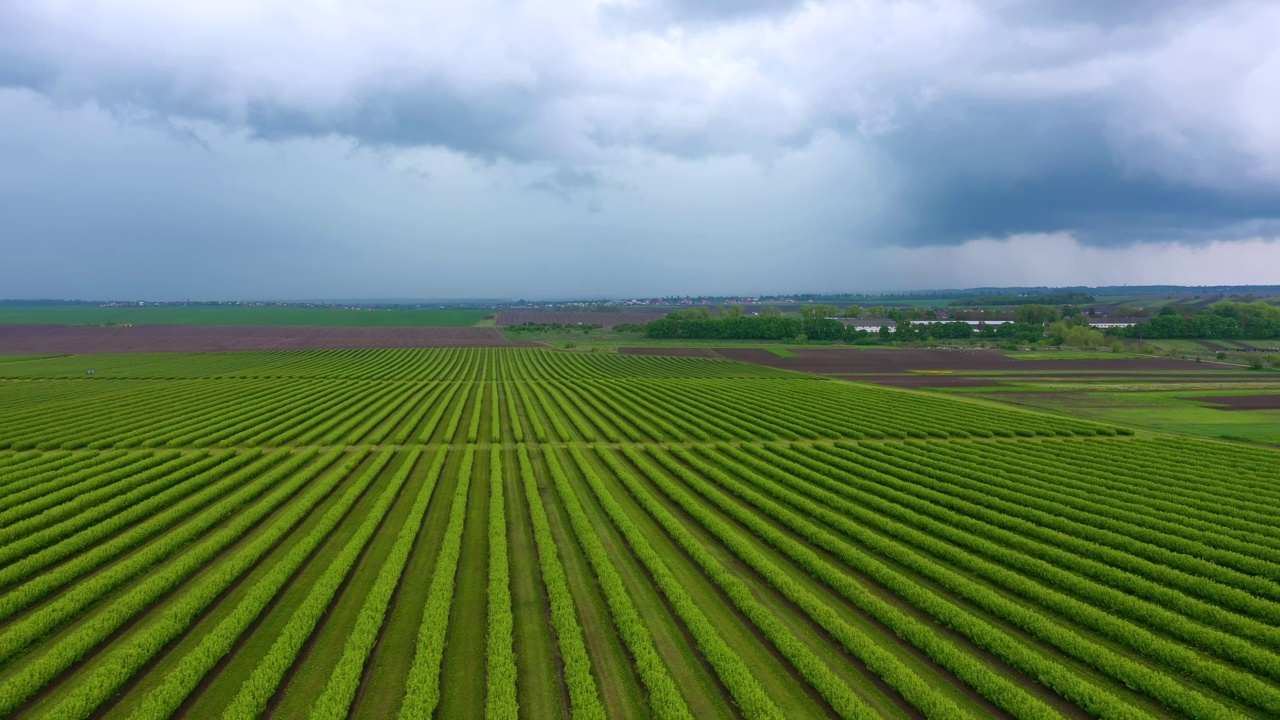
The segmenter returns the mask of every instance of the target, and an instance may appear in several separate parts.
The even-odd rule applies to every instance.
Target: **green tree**
[[[1030,304],[1020,306],[1015,309],[1015,316],[1018,322],[1029,324],[1037,324],[1042,325],[1060,319],[1060,314],[1058,310],[1051,306],[1040,304]]]
[[[808,320],[838,317],[841,311],[835,306],[824,304],[815,304],[813,305],[805,305],[800,308],[801,319]]]
[[[861,306],[855,305],[849,305],[844,312],[844,317],[849,318],[860,318],[865,310]]]
[[[678,320],[693,320],[710,319],[710,313],[707,307],[703,306],[690,308],[673,311],[666,317]]]
[[[1056,345],[1063,345],[1071,347],[1094,347],[1103,346],[1105,339],[1104,334],[1085,325],[1070,324],[1063,322],[1055,322],[1048,327],[1048,343]]]

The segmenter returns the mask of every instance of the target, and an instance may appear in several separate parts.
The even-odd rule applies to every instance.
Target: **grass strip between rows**
[[[339,587],[380,525],[385,515],[396,499],[406,477],[397,473],[379,496],[362,521],[293,613],[266,655],[261,659],[223,713],[223,717],[230,720],[259,717],[303,646],[328,608]],[[394,454],[394,450],[388,449],[380,453],[344,495],[339,504],[347,512],[374,482]],[[330,519],[341,520],[342,516],[336,515]]]
[[[475,445],[468,445],[465,449],[452,502],[448,521],[432,580],[417,639],[415,654],[406,683],[406,692],[399,713],[403,720],[433,717],[440,698],[440,675],[455,588],[458,563],[461,552],[461,542],[467,514],[467,502],[475,451]]]
[[[419,488],[418,493],[392,548],[371,588],[322,695],[316,700],[308,714],[308,718],[325,718],[331,720],[346,718],[357,693],[367,660],[377,642],[388,609],[418,535],[447,454],[446,450],[440,450],[427,476]],[[411,450],[398,473],[407,476],[418,460],[422,450],[416,448]]]
[[[128,590],[100,613],[51,647],[44,648],[0,686],[0,715],[12,712],[135,616],[148,610],[155,601],[199,571],[312,480],[327,464],[321,461],[281,483],[261,502],[235,515],[223,526],[210,534],[164,569]],[[228,585],[260,559],[333,489],[340,479],[330,474],[328,481],[314,485],[297,501],[289,504],[283,516],[269,525],[261,535],[220,563],[195,592],[210,601]],[[100,583],[84,582],[65,597],[66,603],[56,603],[9,629],[0,640],[0,646],[9,656],[50,630],[56,622],[65,621],[69,614],[93,603],[118,584],[112,577]],[[96,580],[117,570],[131,574],[133,570],[123,563],[94,578]],[[200,608],[193,604],[180,609],[196,615]],[[330,462],[338,457],[340,450],[325,456]],[[288,464],[280,468],[292,471]]]

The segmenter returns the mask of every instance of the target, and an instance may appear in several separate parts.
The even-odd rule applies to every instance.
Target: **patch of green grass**
[[[130,324],[225,325],[329,326],[340,327],[465,327],[480,324],[493,311],[481,310],[372,310],[313,307],[238,305],[156,305],[150,306],[107,307],[87,306],[0,306],[0,324],[56,324],[79,325]]]
[[[1057,391],[1047,387],[1010,386],[994,392],[986,389],[973,393],[974,388],[957,388],[956,392],[966,392],[990,399],[1088,418],[1097,421],[1207,437],[1271,444],[1280,443],[1280,410],[1226,410],[1197,401],[1196,396],[1185,391],[1103,391],[1095,389],[1074,389]],[[1257,390],[1234,389],[1230,390],[1198,390],[1199,395],[1258,394]]]
[[[1209,352],[1209,350],[1203,346],[1192,340],[1174,339],[1159,339],[1155,340],[1143,340],[1146,345],[1164,350],[1178,350],[1200,352]]]
[[[798,357],[796,354],[786,347],[782,346],[766,346],[764,349],[774,355],[784,358],[794,358]]]

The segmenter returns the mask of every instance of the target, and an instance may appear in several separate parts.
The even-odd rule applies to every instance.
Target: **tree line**
[[[1203,311],[1180,312],[1170,307],[1162,308],[1159,313],[1143,323],[1118,330],[1123,337],[1150,339],[1280,339],[1280,307],[1263,302],[1239,302],[1225,301],[1217,303]]]

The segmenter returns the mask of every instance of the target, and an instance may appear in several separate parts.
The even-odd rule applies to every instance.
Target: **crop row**
[[[155,401],[172,409],[156,415],[145,412],[116,417],[106,431],[80,424],[80,414],[90,408],[52,408],[42,415],[16,423],[8,436],[13,442],[50,447],[171,447],[321,445],[494,442],[504,439],[504,426],[511,426],[511,437],[530,435],[539,442],[643,442],[787,439],[907,439],[1114,434],[1110,428],[1085,422],[967,405],[942,398],[882,395],[892,391],[810,379],[780,380],[735,380],[637,379],[633,380],[412,383],[330,380],[282,380],[277,387],[240,388],[241,381],[183,381],[165,386],[167,395]],[[213,391],[197,396],[190,393],[192,383]],[[109,412],[110,398],[103,398],[102,412]]]
[[[0,378],[84,379],[86,366],[95,368],[94,382],[102,383],[122,379],[282,378],[319,378],[407,380],[429,377],[449,380],[471,374],[477,380],[617,378],[722,377],[789,377],[790,373],[762,366],[705,358],[563,353],[527,348],[441,348],[437,349],[389,349],[175,353],[145,355],[50,358],[0,366]]]
[[[209,521],[216,522],[222,515],[218,503],[221,498],[284,460],[288,453],[281,451],[262,459],[252,452],[241,455],[253,464],[237,464],[211,470],[175,488],[78,530],[61,532],[58,526],[30,536],[13,544],[25,554],[0,569],[0,588],[8,588],[21,582],[28,581],[15,591],[0,596],[0,619],[7,618],[80,576],[139,546],[194,514],[204,510]],[[39,572],[71,556],[76,557],[55,570],[29,580]],[[259,479],[248,493],[255,495],[267,489],[266,481]],[[231,511],[250,500],[251,496],[231,500]],[[197,524],[205,525],[205,519],[197,519]],[[295,462],[303,463],[301,455]]]
[[[810,490],[807,494],[795,485],[798,481],[778,470],[768,481],[753,473],[738,473],[739,477],[750,478],[757,488],[743,496],[766,512],[775,501],[782,501],[797,511],[917,573],[1003,621],[1008,622],[1044,642],[1176,710],[1202,716],[1230,716],[1233,711],[1203,693],[1098,642],[1074,627],[989,589],[987,581],[1013,582],[1017,577],[959,551],[949,551],[950,546],[911,527],[872,514],[853,503],[844,501],[827,491]],[[1190,669],[1200,680],[1222,686],[1238,680],[1241,684],[1233,694],[1249,703],[1267,707],[1271,703],[1269,691],[1258,680],[1221,666],[1179,660],[1177,646],[1130,627],[1112,636],[1159,656],[1161,660],[1181,663],[1181,669]],[[1069,613],[1066,617],[1079,623],[1085,616],[1085,605],[1041,586],[1021,585],[1020,590],[1030,594],[1036,603],[1058,601],[1055,609]],[[737,482],[722,473],[717,476],[721,486],[730,487]],[[759,491],[775,499],[760,503]]]
[[[187,590],[174,602],[166,605],[159,621],[149,624],[144,631],[132,637],[120,647],[112,647],[105,657],[95,661],[94,669],[83,673],[73,689],[51,711],[56,717],[85,718],[112,696],[166,646],[187,630],[205,609],[251,566],[236,562],[239,557],[252,557],[252,553],[269,546],[276,534],[269,531],[239,551],[237,555],[213,566],[213,571],[200,580],[200,584]],[[173,710],[216,662],[228,652],[231,645],[349,511],[385,462],[384,455],[377,459],[343,494],[340,500],[329,508],[307,534],[291,542],[284,557],[272,564],[270,572],[253,586],[248,596],[210,633],[205,635],[195,651],[183,656],[182,664],[171,673],[143,710],[159,717],[169,716],[153,701],[158,699]],[[355,455],[347,460],[334,476],[345,477],[361,462],[363,455]],[[297,506],[276,522],[295,523],[311,509]]]
[[[37,656],[24,663],[0,685],[0,714],[11,712],[138,614],[147,611],[159,598],[179,587],[194,574],[207,568],[209,562],[302,489],[302,495],[288,505],[287,510],[261,533],[214,567],[215,572],[207,573],[162,615],[163,621],[183,628],[231,583],[271,549],[342,479],[341,473],[330,473],[322,483],[310,484],[311,479],[326,466],[324,460],[296,474],[291,462],[264,500],[243,509],[154,574],[134,584],[85,621],[78,623],[74,631],[41,648]],[[0,633],[0,659],[9,660],[37,640],[84,609],[105,598],[114,589],[138,574],[142,567],[154,565],[155,557],[182,539],[172,536],[151,547],[157,552],[139,554],[100,573]],[[108,672],[103,677],[108,684],[128,680]],[[325,460],[337,460],[336,451]]]
[[[1162,666],[1177,670],[1242,700],[1269,708],[1280,700],[1280,696],[1256,678],[1217,661],[1201,658],[1198,653],[1113,614],[1123,615],[1199,647],[1208,649],[1257,673],[1276,677],[1280,669],[1275,656],[1243,640],[1199,625],[1194,621],[1083,579],[1038,560],[1001,547],[983,537],[972,535],[867,493],[852,491],[828,480],[829,473],[807,472],[780,458],[773,458],[772,465],[759,465],[761,473],[778,466],[816,486],[843,487],[848,500],[827,492],[807,492],[808,497],[888,536],[926,552],[993,585],[1000,586],[1080,626],[1160,662]]]
[[[1032,520],[1037,524],[1077,535],[1130,554],[1230,588],[1235,588],[1267,602],[1280,601],[1280,587],[1266,575],[1274,572],[1274,566],[1250,555],[1219,549],[1230,538],[1208,539],[1189,537],[1195,531],[1173,527],[1150,528],[1151,521],[1143,518],[1141,513],[1125,510],[1122,517],[1116,517],[1118,511],[1094,504],[1077,507],[1067,498],[1055,498],[1028,485],[1026,477],[1052,479],[1054,471],[1041,468],[1012,474],[992,462],[975,463],[975,454],[958,453],[954,448],[942,444],[929,452],[912,454],[920,465],[936,469],[957,468],[957,473],[950,480],[973,501],[981,505],[1002,508],[1020,508],[1014,515]],[[1256,613],[1260,606],[1232,593],[1218,593],[1201,584],[1202,591],[1224,599]],[[838,454],[849,453],[856,465],[868,451],[866,447],[838,442],[832,451]],[[1074,471],[1068,466],[1058,471],[1069,475]]]
[[[638,672],[648,691],[650,704],[656,716],[660,718],[692,718],[684,699],[655,647],[651,636],[619,574],[576,496],[552,448],[543,445],[544,460],[548,468],[561,505],[568,516],[570,526],[595,574],[598,585],[603,593],[617,628],[632,657]]]
[[[575,601],[569,589],[566,573],[553,538],[547,513],[544,507],[527,447],[521,444],[517,449],[522,483],[528,505],[540,570],[550,606],[551,621],[560,654],[573,717],[600,720],[606,716],[592,671],[581,626],[578,621]]]
[[[416,641],[414,656],[406,682],[406,690],[398,716],[405,719],[432,717],[438,704],[440,695],[440,676],[450,615],[452,610],[458,565],[467,515],[467,501],[476,447],[469,444],[464,452],[447,524],[436,564]]]
[[[790,578],[772,561],[751,546],[747,538],[699,503],[636,451],[623,446],[622,451],[651,482],[764,579],[803,610],[853,654],[932,716],[960,716],[960,710],[937,696],[912,673],[870,639],[852,629]],[[848,600],[904,637],[913,638],[917,646],[998,705],[1021,717],[1047,717],[1047,710],[1015,685],[934,637],[925,628],[893,609],[802,546],[753,516],[737,511],[730,515],[802,567],[842,593]],[[824,672],[824,667],[791,637],[791,633],[752,599],[748,585],[725,571],[627,471],[614,465],[621,481],[641,503],[730,596],[737,605],[829,701],[840,693],[841,682]],[[701,493],[713,493],[708,482],[655,450],[651,455],[689,487]]]
[[[853,546],[813,521],[824,517],[815,503],[798,511],[782,507],[735,478],[751,475],[741,471],[731,476],[720,474],[715,485],[703,481],[665,453],[652,448],[651,455],[709,503],[782,552],[797,551],[758,513],[781,525],[875,581],[1024,674],[1044,684],[1091,713],[1123,717],[1142,717],[1143,713],[1040,651],[1027,645],[995,623],[931,589],[878,557],[881,553],[868,553],[862,547],[879,548],[875,545]],[[631,458],[659,487],[691,514],[696,512],[706,528],[724,527],[714,516],[645,463],[635,451],[630,451]],[[1012,712],[1010,698],[1019,705],[1031,707],[1032,713],[1018,712],[1018,716],[1043,716],[1027,698],[999,692],[999,685],[974,685],[986,698]],[[715,535],[723,542],[732,541],[733,535],[726,530]],[[754,512],[736,502],[731,497],[747,502]],[[865,538],[876,537],[868,531],[864,531]]]
[[[362,517],[359,524],[308,591],[305,597],[292,611],[287,622],[266,654],[260,660],[222,714],[227,718],[255,718],[260,715],[330,604],[342,583],[396,499],[409,473],[396,473]],[[278,563],[273,567],[281,568],[281,575],[287,577],[351,509],[374,482],[383,468],[391,459],[393,451],[383,450],[321,520],[310,537],[299,544],[308,547],[305,555],[296,544],[290,551],[297,551],[297,563]]]
[[[489,543],[488,593],[488,623],[486,639],[486,696],[485,717],[489,720],[515,720],[520,715],[517,693],[517,672],[513,638],[515,618],[513,614],[510,581],[503,471],[501,452],[497,445],[490,449],[490,483],[488,539]],[[494,411],[498,410],[494,393]]]
[[[1037,526],[1018,516],[1017,512],[995,512],[957,496],[955,488],[945,480],[951,475],[895,460],[892,448],[854,464],[807,447],[757,449],[748,447],[720,449],[746,466],[759,467],[776,464],[791,468],[791,472],[842,494],[894,514],[910,510],[969,531],[975,538],[998,541],[1005,549],[994,552],[1003,561],[1019,559],[1010,549],[1043,563],[1032,563],[1036,573],[1063,587],[1076,587],[1076,597],[1101,597],[1101,606],[1143,622],[1162,616],[1161,607],[1182,614],[1184,619],[1175,621],[1188,633],[1199,633],[1198,624],[1212,625],[1255,643],[1276,647],[1280,637],[1274,628],[1247,615],[1234,613],[1174,589],[1185,584],[1179,574],[1163,566],[1153,566],[1067,534]],[[1236,640],[1207,636],[1205,641],[1195,643],[1216,652],[1228,652]],[[1120,593],[1087,584],[1086,578]],[[1153,607],[1134,598],[1144,598],[1159,607]],[[1141,574],[1121,568],[1140,568]],[[1047,566],[1065,569],[1066,575]],[[842,479],[837,483],[829,479],[835,475]],[[1254,610],[1263,609],[1259,600]]]

